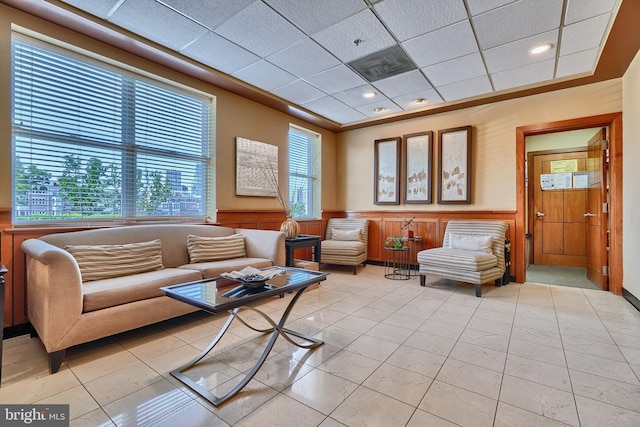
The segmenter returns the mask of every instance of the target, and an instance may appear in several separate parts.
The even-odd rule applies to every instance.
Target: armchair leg
[[[426,286],[426,276],[424,275],[420,275],[420,286]]]
[[[64,358],[65,352],[64,348],[63,350],[56,351],[48,354],[49,368],[50,374],[54,374],[54,373],[58,372],[59,369]]]
[[[475,291],[476,297],[481,297],[482,293],[482,284],[475,284]]]

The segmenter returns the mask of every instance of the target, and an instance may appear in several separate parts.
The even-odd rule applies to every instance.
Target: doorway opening
[[[604,268],[606,264],[600,264],[601,272],[606,278],[609,290],[613,293],[620,295],[622,290],[622,113],[617,113],[520,127],[516,128],[516,152],[517,168],[516,184],[517,192],[516,196],[517,202],[515,240],[513,244],[515,252],[514,261],[516,281],[523,284],[527,279],[526,262],[526,235],[528,231],[527,190],[527,161],[526,138],[531,136],[594,128],[608,128],[608,159],[609,181],[607,185],[609,192],[609,199],[608,206],[599,208],[608,210],[608,232],[604,237],[600,236],[600,240],[604,249],[603,256],[608,255],[608,268]],[[606,227],[599,227],[606,231]]]

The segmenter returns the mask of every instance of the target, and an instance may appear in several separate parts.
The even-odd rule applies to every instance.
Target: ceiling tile
[[[568,0],[568,4],[564,23],[567,25],[603,14],[611,12],[618,0]]]
[[[214,29],[240,11],[254,2],[256,0],[235,0],[231,2],[227,0],[209,0],[205,1],[197,0],[157,0],[170,6],[210,29]]]
[[[310,38],[304,40],[267,57],[268,61],[280,67],[301,78],[329,69],[338,65],[341,62]]]
[[[348,108],[348,106],[334,98],[330,96],[325,96],[325,97],[310,101],[301,105],[310,110],[322,115],[335,112],[344,110]]]
[[[301,104],[325,96],[323,92],[304,81],[300,80],[296,80],[295,82],[278,88],[270,92],[276,95],[293,102]]]
[[[371,99],[365,98],[364,94],[368,92],[372,92],[377,93],[377,97],[384,98],[384,96],[378,93],[374,86],[369,85],[362,86],[333,94],[334,97],[349,106],[353,107],[363,105],[367,103],[371,102]]]
[[[76,7],[89,13],[107,20],[109,12],[113,9],[113,7],[121,1],[119,0],[104,0],[98,2],[94,0],[62,0],[66,3]]]
[[[305,38],[303,33],[266,5],[260,1],[256,2],[241,11],[216,29],[215,32],[261,57],[265,57],[279,50],[294,44]]]
[[[345,65],[341,65],[308,77],[304,79],[327,94],[332,94],[363,85],[367,82]]]
[[[492,73],[491,76],[494,86],[497,91],[519,87],[552,79],[554,73],[555,59],[549,60],[517,68],[503,71],[496,73]]]
[[[354,109],[348,109],[330,113],[326,114],[327,118],[336,122],[342,124],[350,123],[366,119],[368,117],[358,111]]]
[[[462,0],[386,0],[375,5],[375,9],[391,31],[401,42],[417,36],[449,25],[467,18],[467,13]]]
[[[445,101],[452,101],[464,98],[476,96],[492,92],[491,84],[487,76],[482,76],[436,88]]]
[[[376,88],[389,98],[393,98],[405,94],[423,90],[431,89],[431,86],[423,75],[419,70],[415,70],[409,72],[378,81],[373,84]]]
[[[563,0],[522,0],[474,17],[473,16],[474,27],[478,36],[478,41],[482,49],[487,49],[555,29],[559,27],[563,4]]]
[[[466,20],[461,22],[403,42],[402,45],[420,68],[473,53],[478,51],[478,47],[469,22],[470,21]]]
[[[293,82],[297,79],[292,75],[270,63],[264,60],[261,60],[232,74],[233,76],[260,88],[270,91],[274,89]]]
[[[517,0],[467,0],[472,17],[473,16],[480,14],[516,1]]]
[[[180,50],[187,45],[205,35],[208,31],[207,29],[169,8],[153,0],[126,0],[109,19],[114,23],[146,38],[175,50]],[[166,30],[171,27],[171,31]]]
[[[550,59],[555,58],[556,54],[558,37],[558,30],[552,31],[492,48],[484,51],[484,57],[489,73],[499,72],[500,71]],[[550,44],[552,48],[546,52],[536,55],[530,55],[530,49],[546,43]]]
[[[356,107],[355,109],[359,111],[363,114],[369,117],[381,117],[393,113],[397,112],[402,111],[393,101],[386,99],[382,100],[378,100],[377,102],[371,103]],[[373,111],[377,108],[384,108],[385,110],[381,112]]]
[[[259,61],[259,57],[236,45],[214,33],[210,32],[203,37],[188,46],[182,53],[194,59],[212,67],[220,71],[230,74],[253,63]]]
[[[427,89],[429,90],[420,91],[409,94],[407,94],[393,98],[392,101],[398,105],[405,110],[409,110],[413,109],[422,108],[433,105],[438,104],[443,102],[442,98],[438,94],[434,89]],[[425,103],[417,104],[414,101],[421,98],[428,100]]]
[[[556,75],[557,78],[565,77],[570,75],[588,72],[592,72],[594,68],[595,62],[598,56],[599,49],[596,48],[575,53],[559,57]]]
[[[316,41],[344,62],[350,61],[391,46],[396,43],[393,38],[371,11],[367,9],[316,34],[313,37]],[[354,43],[355,40],[361,40],[359,44]]]
[[[480,53],[474,53],[466,56],[439,63],[422,69],[422,70],[433,85],[437,87],[463,80],[467,80],[474,77],[486,76],[487,72]]]
[[[603,39],[609,20],[609,14],[605,14],[564,27],[562,35],[560,54],[564,55],[594,48],[599,47]]]
[[[323,0],[320,2],[317,0],[263,0],[308,35],[312,35],[337,23],[365,9],[367,5],[361,0]]]

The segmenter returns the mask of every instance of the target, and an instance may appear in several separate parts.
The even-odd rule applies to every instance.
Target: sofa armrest
[[[82,313],[83,299],[81,274],[77,263],[70,253],[62,249],[38,239],[26,239],[20,247],[27,257],[26,264],[28,307],[28,318],[38,333],[48,351],[56,347],[57,343],[77,321]]]
[[[248,257],[262,258],[271,259],[274,265],[285,266],[285,236],[283,232],[268,230],[244,229],[236,229],[234,232],[242,234],[245,238],[245,247]]]

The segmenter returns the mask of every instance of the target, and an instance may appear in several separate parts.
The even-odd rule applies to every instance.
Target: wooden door
[[[586,188],[573,188],[572,179],[566,187],[561,185],[554,189],[547,185],[543,188],[541,181],[541,174],[546,178],[566,171],[587,172],[587,150],[579,148],[559,153],[538,154],[532,153],[532,170],[530,186],[533,190],[533,199],[530,211],[530,223],[533,223],[533,240],[532,263],[555,266],[586,267],[587,262],[586,235],[586,217],[585,219],[587,192]]]
[[[587,237],[587,277],[604,290],[608,290],[608,273],[607,269],[608,263],[607,251],[608,241],[608,219],[606,157],[606,127],[596,133],[588,142],[588,154],[587,169],[588,175],[587,202],[587,210],[584,215],[587,221],[586,227]]]

